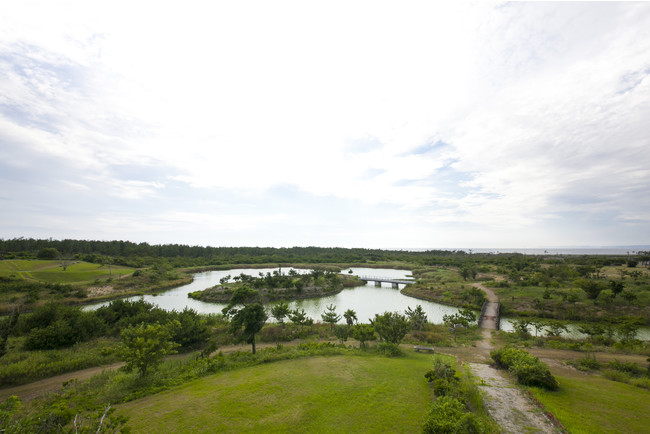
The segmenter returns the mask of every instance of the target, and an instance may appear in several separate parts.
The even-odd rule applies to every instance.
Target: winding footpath
[[[492,290],[477,283],[475,287],[482,290],[486,294],[488,301],[479,322],[482,332],[483,340],[478,343],[476,348],[485,359],[484,363],[468,363],[473,374],[481,379],[482,383],[479,387],[484,393],[486,405],[490,414],[505,433],[555,433],[559,432],[540,410],[526,397],[520,389],[513,385],[511,381],[505,373],[489,366],[490,352],[494,347],[491,343],[492,335],[492,330],[498,330],[499,318],[499,300]]]

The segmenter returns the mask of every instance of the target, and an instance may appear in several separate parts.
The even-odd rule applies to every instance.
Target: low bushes
[[[459,399],[448,396],[441,396],[433,402],[425,418],[423,429],[423,433],[481,433],[485,431],[480,423],[473,413],[467,411],[465,406]]]
[[[518,382],[524,385],[541,387],[550,390],[557,390],[559,387],[557,380],[553,377],[547,365],[526,351],[507,346],[491,352],[491,357],[499,368],[507,369],[516,376]]]
[[[646,389],[650,389],[650,368],[647,370],[642,368],[639,364],[632,362],[622,362],[618,360],[613,360],[607,364],[607,369],[603,370],[602,375],[606,378],[611,380],[629,384],[638,387]]]
[[[117,343],[115,339],[105,338],[99,338],[91,341],[76,344],[71,347],[62,349],[35,351],[13,351],[0,359],[0,386],[12,386],[27,383],[67,372],[105,364],[113,363],[119,360],[115,351]]]
[[[498,432],[498,429],[490,418],[482,400],[482,396],[468,372],[459,372],[448,359],[438,355],[433,358],[433,368],[424,375],[432,386],[436,398],[429,409],[424,419],[422,429],[423,433],[477,433]]]

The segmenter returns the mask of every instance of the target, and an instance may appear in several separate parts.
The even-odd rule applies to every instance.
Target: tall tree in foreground
[[[375,318],[371,322],[374,329],[381,339],[389,343],[398,345],[404,337],[411,329],[411,325],[406,317],[397,312],[385,312],[383,315],[375,314]]]
[[[268,318],[263,306],[260,302],[259,292],[248,287],[240,287],[234,293],[228,305],[222,311],[224,315],[230,318],[230,332],[234,335],[237,340],[246,342],[252,344],[252,352],[254,355],[256,351],[255,340],[255,335],[261,330]]]

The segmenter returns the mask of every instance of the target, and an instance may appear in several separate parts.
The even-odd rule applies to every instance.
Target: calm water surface
[[[430,322],[441,324],[443,315],[460,312],[458,308],[406,296],[402,294],[389,283],[382,283],[382,287],[375,287],[374,281],[362,286],[345,289],[338,294],[326,297],[298,300],[289,303],[291,309],[304,309],[308,316],[317,321],[321,321],[321,315],[329,304],[335,305],[337,313],[341,315],[348,309],[355,310],[359,322],[367,323],[370,318],[387,311],[403,313],[408,307],[414,308],[420,304],[426,313]],[[208,288],[219,284],[220,279],[228,275],[233,277],[242,274],[254,276],[278,270],[275,268],[260,268],[256,269],[236,269],[195,273],[193,282],[189,284],[154,295],[135,296],[127,299],[136,300],[141,298],[166,310],[175,310],[180,311],[188,307],[200,313],[220,313],[225,304],[217,303],[207,303],[189,298],[188,293]],[[351,269],[354,276],[372,276],[401,279],[411,278],[411,272],[406,270],[364,268],[352,268],[341,271],[346,275]],[[569,324],[569,331],[564,336],[572,338],[586,338],[577,329],[577,325]],[[636,337],[643,340],[650,340],[650,327],[642,327]],[[501,317],[501,329],[509,332],[513,331],[510,318]],[[109,302],[86,306],[87,309],[95,309]],[[307,273],[311,270],[295,269],[299,273]],[[291,268],[283,268],[282,273],[287,273]],[[530,327],[531,333],[534,334],[534,329]],[[340,322],[345,323],[343,317]],[[401,289],[405,285],[399,285]]]
[[[391,284],[383,283],[381,287],[376,287],[373,281],[366,285],[353,288],[348,288],[335,295],[317,298],[298,300],[289,303],[291,309],[304,309],[309,317],[317,321],[321,321],[321,315],[329,304],[335,305],[337,313],[341,314],[348,309],[354,310],[360,322],[366,322],[376,314],[380,314],[389,311],[398,311],[402,313],[408,307],[414,308],[420,304],[426,313],[430,322],[441,323],[443,315],[457,313],[460,309],[402,295],[398,289],[393,289]],[[136,300],[141,298],[166,310],[175,310],[180,311],[187,307],[191,308],[200,313],[220,313],[225,304],[217,303],[207,303],[189,298],[188,293],[208,288],[219,284],[220,279],[228,275],[233,276],[243,274],[257,276],[262,273],[277,271],[277,269],[234,269],[222,271],[210,271],[195,274],[192,283],[154,295],[135,296],[127,299]],[[412,274],[409,270],[363,268],[352,268],[352,274],[359,276],[379,276],[387,278],[405,279]],[[89,306],[86,308],[95,309],[109,302]],[[311,270],[295,269],[299,273],[307,273]],[[286,273],[291,269],[283,267],[282,272]],[[346,269],[342,273],[347,274],[350,269]],[[401,289],[405,285],[399,285]]]

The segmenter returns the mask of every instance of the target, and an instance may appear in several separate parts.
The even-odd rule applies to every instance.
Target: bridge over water
[[[380,287],[382,282],[391,283],[393,288],[398,289],[400,284],[407,285],[415,282],[415,280],[404,279],[387,277],[375,276],[359,276],[360,279],[367,282],[371,282],[374,281],[376,287]]]

